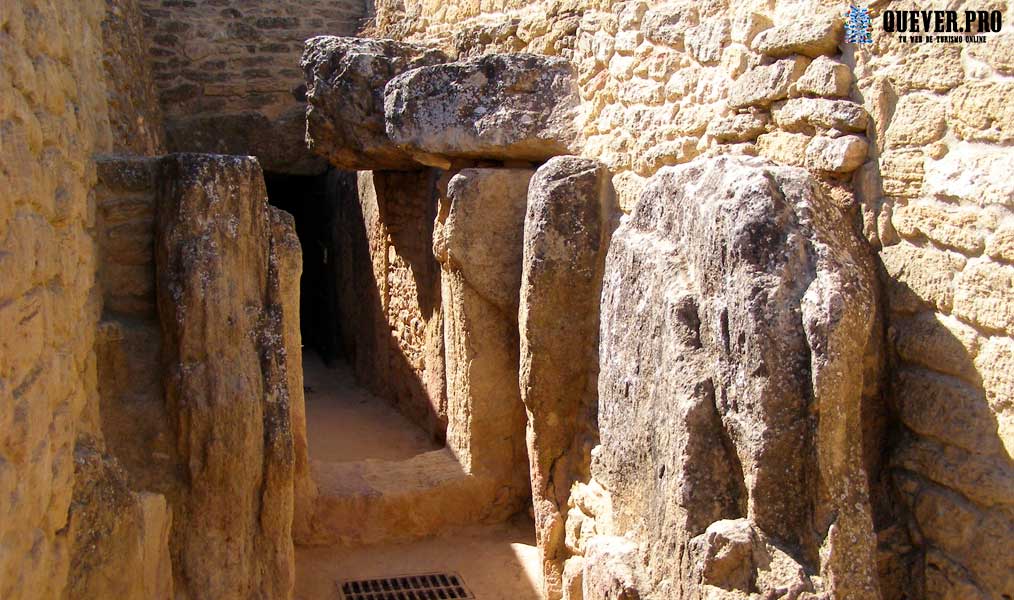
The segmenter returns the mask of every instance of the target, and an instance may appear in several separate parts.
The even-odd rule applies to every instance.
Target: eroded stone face
[[[581,543],[595,523],[577,508],[571,508],[566,536],[563,530],[572,483],[588,479],[589,451],[596,434],[594,374],[597,367],[598,292],[601,280],[600,266],[612,203],[605,167],[596,161],[570,156],[553,158],[535,172],[529,185],[525,222],[519,318],[520,344],[520,389],[528,414],[527,435],[537,539],[542,554],[544,589],[548,598],[559,598],[564,580],[564,560],[569,552],[582,552]]]
[[[312,150],[325,157],[336,167],[352,170],[386,169],[398,170],[419,168],[419,164],[392,143],[385,131],[384,118],[384,87],[394,76],[411,69],[447,61],[444,54],[421,45],[374,39],[321,36],[308,40],[301,62],[306,78],[308,102],[306,140]]]
[[[593,471],[611,495],[616,534],[626,532],[643,545],[646,579],[654,585],[667,581],[686,594],[699,587],[691,572],[705,573],[705,583],[727,591],[741,588],[746,581],[763,589],[784,587],[874,598],[878,587],[861,434],[864,385],[875,379],[874,338],[876,323],[875,276],[869,251],[852,230],[846,218],[805,171],[748,158],[721,157],[664,169],[648,182],[629,220],[615,232],[606,263],[600,332],[599,421],[602,444]],[[694,540],[730,518],[743,520],[743,533],[722,534],[749,556],[768,555],[756,567],[707,563],[696,566],[672,560]],[[823,495],[804,482],[817,476],[829,486]],[[690,553],[690,563],[724,551]],[[720,542],[703,537],[695,543],[705,549]],[[772,547],[775,539],[796,549],[790,552]],[[822,574],[823,582],[808,578],[803,571]]]
[[[385,89],[384,108],[387,134],[401,148],[422,162],[446,167],[448,158],[484,158],[504,160],[512,159],[538,161],[557,155],[576,152],[580,141],[577,83],[577,73],[568,61],[558,58],[524,54],[494,54],[471,60],[415,69],[392,79]]]
[[[165,157],[160,166],[156,224],[157,293],[163,341],[164,388],[170,421],[175,425],[176,446],[185,485],[173,507],[172,552],[178,587],[192,599],[243,600],[254,597],[290,598],[295,580],[291,527],[293,514],[294,456],[290,407],[292,393],[286,358],[287,309],[280,280],[279,267],[292,264],[292,244],[274,235],[292,226],[268,205],[263,180],[256,158],[182,154]]]
[[[494,483],[500,491],[490,512],[505,517],[520,509],[530,490],[524,437],[525,415],[519,388],[519,338],[517,316],[522,268],[522,248],[528,183],[534,172],[529,169],[476,169],[463,169],[449,180],[434,230],[434,253],[442,266],[441,285],[447,400],[447,445],[467,473]]]

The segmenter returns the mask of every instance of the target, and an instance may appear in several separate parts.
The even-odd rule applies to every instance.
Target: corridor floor
[[[532,522],[526,515],[503,524],[459,529],[437,537],[406,543],[346,548],[296,548],[296,600],[337,600],[341,597],[337,587],[344,581],[452,571],[460,575],[477,600],[539,600],[538,584],[540,567]]]
[[[303,361],[309,454],[312,460],[332,462],[348,462],[368,459],[403,460],[441,447],[430,439],[423,430],[408,420],[388,402],[371,394],[356,383],[350,367],[342,361],[333,368],[327,367],[316,352],[304,351]]]

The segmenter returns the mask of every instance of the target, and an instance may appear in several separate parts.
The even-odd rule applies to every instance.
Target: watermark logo
[[[1000,33],[1004,24],[1000,10],[987,11],[967,10],[961,12],[954,10],[885,10],[882,15],[883,32],[890,34],[897,34],[898,41],[908,43],[986,43],[989,34]]]
[[[862,44],[872,44],[872,26],[868,8],[854,5],[851,5],[845,15],[845,43]]]

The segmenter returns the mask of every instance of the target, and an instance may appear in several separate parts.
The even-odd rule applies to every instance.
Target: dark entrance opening
[[[304,348],[317,352],[325,364],[332,365],[340,356],[340,325],[335,308],[337,304],[337,283],[335,277],[336,245],[334,241],[336,206],[328,196],[327,174],[307,176],[265,172],[264,177],[270,204],[293,215],[297,234],[302,248],[303,268],[300,284],[300,328]]]

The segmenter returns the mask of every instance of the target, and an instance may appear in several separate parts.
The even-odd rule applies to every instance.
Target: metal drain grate
[[[461,577],[455,573],[434,573],[429,574],[402,576],[387,578],[350,581],[343,582],[339,585],[343,600],[440,600],[475,599],[465,586]]]

